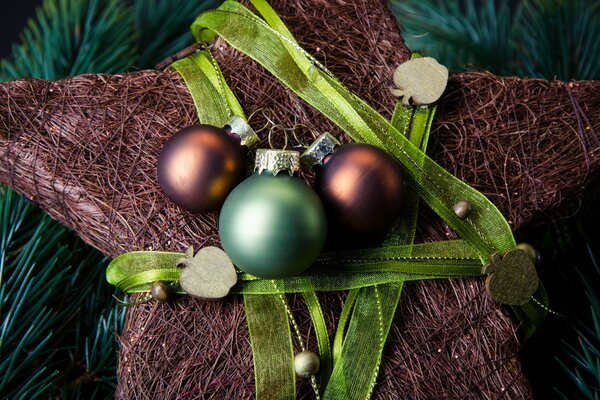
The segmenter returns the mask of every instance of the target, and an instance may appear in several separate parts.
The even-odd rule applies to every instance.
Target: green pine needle
[[[70,304],[60,310],[56,310],[51,307],[55,300],[60,300],[70,286],[69,265],[73,258],[68,245],[70,233],[7,188],[0,193],[0,226],[2,233],[0,240],[0,251],[1,279],[0,298],[2,322],[0,337],[0,392],[3,397],[14,399],[20,398],[29,399],[41,397],[57,376],[57,371],[49,368],[58,352],[52,345],[53,329],[63,320],[77,312]]]
[[[401,25],[406,43],[410,49],[435,57],[450,68],[456,70],[464,69],[468,65],[473,64],[478,67],[503,73],[515,68],[515,40],[519,33],[519,27],[513,21],[521,19],[521,8],[520,4],[511,9],[508,0],[485,0],[481,1],[467,0],[464,3],[440,0],[391,0],[391,6]]]
[[[519,1],[501,0],[466,0],[462,2],[446,2],[442,0],[390,0],[390,4],[404,31],[403,35],[409,48],[437,58],[452,69],[461,70],[470,65],[504,75],[527,75],[548,79],[596,79],[600,77],[600,65],[597,61],[600,48],[600,3],[587,0],[523,0]]]
[[[587,0],[526,0],[524,4],[524,17],[519,49],[527,74],[537,77],[550,79],[555,78],[563,80],[582,79],[595,79],[600,78],[600,3]]]
[[[192,36],[189,28],[196,16],[208,8],[215,8],[219,2],[215,0],[192,1],[168,0],[135,0],[133,6],[137,29],[140,35],[139,39],[140,53],[136,63],[137,68],[151,68],[159,62],[180,50],[186,47],[192,43]]]
[[[0,76],[5,80],[26,76],[31,76],[46,79],[57,79],[73,75],[92,72],[122,72],[134,62],[135,50],[135,35],[132,16],[122,1],[114,0],[46,0],[37,11],[35,19],[30,20],[26,28],[21,35],[21,44],[14,46],[12,50],[12,60],[0,62]]]
[[[598,399],[600,395],[600,291],[597,286],[600,276],[600,268],[592,248],[588,245],[588,250],[592,271],[586,271],[578,270],[588,301],[589,299],[592,324],[579,320],[574,321],[573,340],[562,339],[562,351],[565,355],[556,358],[557,362],[571,382],[561,384],[561,387],[555,387],[556,392],[564,398],[573,398]]]

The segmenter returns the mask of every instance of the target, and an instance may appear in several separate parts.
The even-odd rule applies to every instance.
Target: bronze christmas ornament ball
[[[171,137],[164,145],[158,158],[157,173],[160,186],[169,199],[185,210],[195,213],[217,210],[222,204],[229,193],[244,178],[244,154],[242,146],[224,130],[210,125],[199,125],[184,128]]]
[[[335,223],[344,228],[357,232],[368,232],[383,228],[391,224],[400,214],[403,189],[403,181],[400,168],[396,161],[384,151],[374,146],[360,143],[354,143],[337,147],[333,154],[325,159],[323,165],[316,170],[315,188],[325,205],[329,215]]]

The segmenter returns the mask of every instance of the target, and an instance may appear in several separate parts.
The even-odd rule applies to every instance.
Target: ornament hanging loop
[[[276,149],[275,145],[273,143],[273,139],[274,133],[276,129],[280,129],[284,134],[284,141],[283,150],[287,149],[288,143],[288,135],[285,127],[280,124],[276,123],[273,118],[271,114],[270,110],[266,110],[270,112],[268,114],[263,111],[261,112],[263,117],[266,121],[265,128],[269,126],[268,136],[268,140],[269,148]]]
[[[315,139],[316,135],[307,125],[299,123],[295,123],[292,127],[284,127],[283,125],[275,123],[275,122],[269,119],[268,120],[271,125],[268,135],[268,141],[270,149],[274,149],[278,148],[273,144],[273,138],[275,130],[278,129],[282,131],[284,139],[284,143],[282,149],[287,150],[289,145],[292,150],[302,151],[306,150],[309,146],[307,145],[299,138],[297,133],[298,129],[307,129]]]
[[[317,140],[317,135],[314,130],[309,127],[308,125],[296,122],[295,122],[292,128],[287,129],[291,132],[292,136],[296,144],[292,146],[295,150],[304,151],[310,147],[298,137],[297,132],[299,129],[303,129],[309,132],[313,140]]]
[[[261,127],[258,129],[254,131],[257,133],[259,133],[263,131],[268,127],[269,123],[267,118],[266,117],[265,112],[269,112],[270,114],[270,110],[264,107],[261,107],[256,109],[247,117],[248,124],[252,124],[252,121],[256,116],[259,112],[261,113],[267,122],[263,123]]]

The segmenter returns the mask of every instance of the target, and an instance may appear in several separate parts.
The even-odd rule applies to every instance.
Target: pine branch
[[[71,361],[65,375],[66,379],[58,392],[61,399],[81,399],[112,398],[116,387],[116,372],[117,368],[116,359],[115,334],[121,331],[126,311],[124,307],[115,307],[114,302],[110,302],[100,313],[93,327],[78,327],[82,331],[77,331],[75,336],[78,340],[72,350]],[[89,319],[81,317],[77,320],[87,323]],[[79,342],[83,339],[83,343]]]
[[[45,79],[55,79],[88,72],[122,72],[134,62],[135,50],[133,19],[124,4],[117,0],[46,0],[21,35],[21,44],[12,48],[12,61],[3,61],[0,65],[0,77],[5,80],[26,76],[32,76]]]
[[[499,74],[515,74],[516,63],[515,43],[520,34],[518,24],[522,14],[522,8],[518,3],[512,10],[508,0],[485,0],[481,2],[466,0],[462,6],[460,2],[448,2],[441,0],[391,0],[390,4],[401,24],[408,47],[415,51],[419,51],[437,58],[451,69],[460,70],[471,64]]]
[[[588,246],[589,259],[593,267],[592,271],[586,271],[578,270],[582,283],[585,288],[585,293],[590,305],[590,311],[591,319],[590,323],[580,319],[576,319],[569,339],[562,339],[562,355],[555,359],[569,380],[561,385],[553,387],[562,398],[582,398],[594,400],[600,398],[600,291],[598,291],[598,283],[600,283],[600,268],[593,250]]]
[[[391,6],[401,22],[407,44],[414,50],[420,50],[439,59],[452,69],[461,70],[470,64],[499,74],[510,75],[528,75],[541,78],[566,80],[583,79],[596,79],[600,77],[600,65],[596,60],[600,50],[600,3],[583,0],[522,0],[515,3],[508,0],[493,0],[454,2],[445,2],[441,0],[391,0]]]
[[[135,66],[142,68],[153,68],[155,64],[182,49],[192,43],[192,36],[189,28],[197,15],[209,8],[215,8],[219,2],[215,0],[209,0],[185,2],[178,0],[133,0],[133,11],[135,16],[137,29],[139,33],[139,54]]]
[[[600,52],[600,3],[583,0],[524,0],[525,17],[523,21],[521,46],[519,48],[526,72],[535,77],[555,78],[563,80],[586,79],[595,79],[600,78],[600,64],[597,59]]]
[[[0,334],[0,370],[2,374],[0,381],[0,394],[7,398],[39,398],[57,376],[57,372],[47,369],[56,354],[56,350],[51,347],[52,329],[60,319],[66,317],[71,310],[55,311],[50,306],[53,298],[61,294],[58,288],[68,286],[68,266],[71,256],[63,242],[66,238],[68,232],[57,225],[27,202],[8,190],[4,190],[2,194],[0,216],[2,234],[0,240],[0,254],[2,265],[2,285],[0,291],[2,326]]]

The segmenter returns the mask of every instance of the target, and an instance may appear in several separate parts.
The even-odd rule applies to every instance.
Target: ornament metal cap
[[[327,132],[325,132],[316,139],[302,155],[301,158],[302,162],[310,168],[312,168],[316,165],[322,165],[326,156],[334,152],[335,147],[342,145],[334,136]]]
[[[256,155],[255,168],[260,175],[264,170],[271,172],[274,176],[282,171],[286,171],[292,176],[300,170],[300,154],[298,151],[273,149],[258,149]]]
[[[256,146],[261,142],[259,138],[251,127],[242,117],[238,116],[233,116],[225,125],[230,127],[232,133],[240,137],[240,144],[248,148],[252,148]]]

